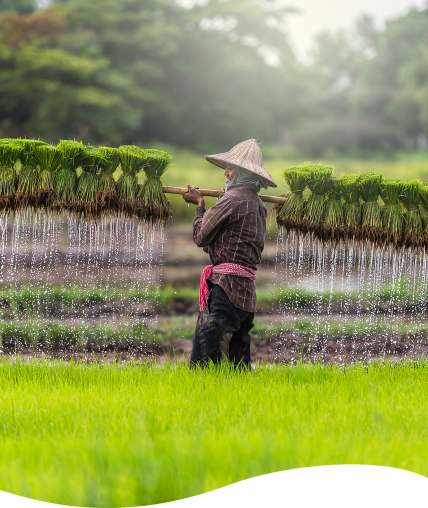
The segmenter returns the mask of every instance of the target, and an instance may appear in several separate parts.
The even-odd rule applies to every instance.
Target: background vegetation
[[[36,0],[0,0],[0,137],[27,136],[56,141],[60,138],[74,138],[95,144],[116,145],[123,143],[147,144],[160,141],[205,153],[222,151],[245,138],[256,137],[268,145],[275,145],[268,155],[283,159],[298,159],[311,157],[394,158],[402,152],[426,150],[428,129],[428,10],[414,10],[386,24],[385,29],[377,30],[369,16],[360,18],[351,32],[323,33],[318,38],[310,63],[299,62],[288,41],[286,27],[290,11],[282,2],[246,0],[197,2],[170,0],[52,0],[45,9]]]

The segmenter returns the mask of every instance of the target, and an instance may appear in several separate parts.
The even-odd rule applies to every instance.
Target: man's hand
[[[189,183],[188,185],[188,192],[182,195],[184,200],[188,203],[190,203],[198,206],[199,207],[205,207],[205,204],[204,199],[202,195],[199,191],[199,187],[192,187]]]

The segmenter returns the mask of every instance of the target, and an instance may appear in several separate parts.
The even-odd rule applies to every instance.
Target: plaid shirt
[[[202,207],[197,207],[193,227],[193,237],[196,244],[209,254],[212,264],[217,265],[223,263],[235,263],[250,268],[255,269],[260,262],[265,240],[266,226],[266,208],[257,193],[258,188],[251,184],[238,184],[229,186],[228,190],[217,199],[217,203],[207,211]],[[207,279],[223,288],[232,303],[237,307],[248,312],[256,312],[256,293],[254,281],[236,275],[220,274],[213,274]]]

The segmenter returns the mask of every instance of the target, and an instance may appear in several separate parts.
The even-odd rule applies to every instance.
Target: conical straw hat
[[[245,169],[265,179],[268,186],[276,188],[277,186],[271,176],[266,170],[263,165],[263,160],[262,153],[256,140],[254,139],[249,139],[234,146],[229,152],[218,154],[205,156],[205,159],[215,165],[223,169],[229,164]]]

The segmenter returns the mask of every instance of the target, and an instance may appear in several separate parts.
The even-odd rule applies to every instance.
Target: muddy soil
[[[365,336],[334,339],[321,339],[314,342],[310,337],[297,336],[294,332],[268,337],[251,341],[251,356],[254,365],[262,363],[294,363],[300,360],[316,362],[339,364],[351,364],[357,362],[372,362],[378,360],[390,360],[395,361],[416,358],[428,358],[428,339],[412,342],[400,337],[393,337],[376,336],[369,340]],[[66,361],[106,362],[110,363],[134,361],[138,363],[145,362],[152,362],[161,364],[168,359],[188,363],[192,347],[192,340],[180,338],[158,344],[147,344],[139,348],[117,350],[113,351],[89,350],[77,347],[65,350],[39,349],[36,353],[32,351],[23,351],[16,354],[12,351],[0,351],[0,359],[13,359],[17,357],[27,360],[36,358],[49,360],[58,359]]]

